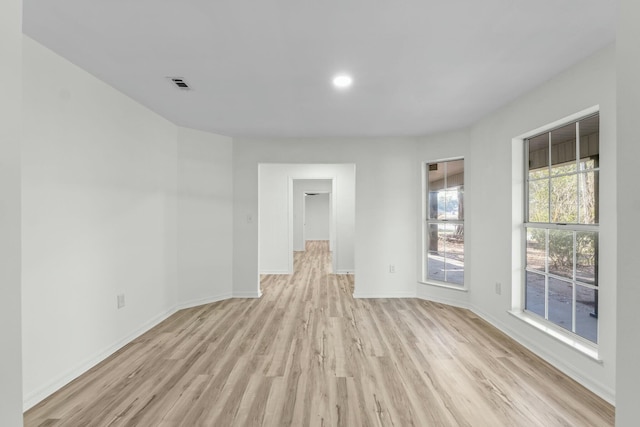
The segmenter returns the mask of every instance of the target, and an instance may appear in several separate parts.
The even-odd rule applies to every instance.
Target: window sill
[[[603,363],[602,359],[599,358],[598,349],[596,345],[591,344],[579,339],[573,338],[563,331],[548,324],[522,311],[509,311],[509,314],[515,317],[541,331],[588,357],[599,363]]]
[[[437,282],[429,282],[420,280],[419,283],[425,285],[433,286],[438,287],[455,290],[464,292],[468,292],[468,287],[465,286],[453,285],[445,283]]]

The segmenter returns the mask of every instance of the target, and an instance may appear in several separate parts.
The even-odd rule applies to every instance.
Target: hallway
[[[353,300],[353,276],[330,274],[331,256],[326,242],[308,242],[305,252],[295,253],[295,274],[262,276],[262,299],[233,299],[180,311],[26,413],[26,426],[259,426],[387,426],[602,426],[613,425],[613,408],[468,311],[415,299]]]

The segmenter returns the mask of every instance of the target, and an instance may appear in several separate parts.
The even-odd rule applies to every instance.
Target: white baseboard
[[[233,298],[259,298],[263,295],[261,291],[250,291],[248,292],[233,292],[232,297]]]
[[[292,273],[288,270],[264,270],[259,272],[260,275],[288,275]]]
[[[414,292],[410,292],[394,292],[374,293],[370,293],[354,292],[353,297],[357,299],[363,298],[366,299],[370,299],[393,298],[415,298],[416,296]]]
[[[58,376],[48,383],[32,392],[23,396],[23,410],[26,411],[53,393],[69,383],[95,366],[129,343],[165,320],[177,311],[174,307],[156,316],[128,335],[82,362],[76,367]]]
[[[196,299],[177,304],[175,307],[175,312],[184,309],[191,308],[212,303],[221,301],[232,298],[232,293],[224,293],[226,294],[221,294],[217,296],[202,298],[200,299]]]
[[[82,362],[75,368],[63,373],[47,384],[30,393],[26,394],[23,398],[23,410],[25,411],[31,408],[44,399],[106,359],[120,349],[162,322],[180,310],[194,307],[224,300],[232,297],[232,293],[228,293],[210,297],[183,302],[176,305],[170,309],[156,316],[131,333],[119,340],[115,343]]]
[[[468,309],[481,318],[486,321],[535,354],[603,399],[609,403],[615,406],[615,390],[600,383],[584,376],[565,361],[557,357],[546,349],[508,326],[504,323],[478,309],[470,304],[445,298],[435,298],[431,296],[419,295],[419,298],[456,307]]]
[[[417,298],[433,302],[464,309],[470,309],[470,305],[466,302],[444,297],[435,297],[430,295],[428,296],[418,294]]]
[[[354,271],[352,270],[337,270],[335,274],[340,275],[353,275],[354,273]]]
[[[538,356],[600,397],[609,403],[615,406],[615,390],[612,389],[599,382],[584,376],[565,361],[538,344],[531,340],[526,336],[516,331],[497,319],[481,311],[474,308],[470,308],[471,311],[495,327]]]

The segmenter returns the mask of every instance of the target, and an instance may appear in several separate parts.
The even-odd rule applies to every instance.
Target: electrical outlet
[[[117,295],[117,308],[120,309],[124,307],[125,305],[125,296],[124,294],[121,294]]]
[[[391,264],[389,266],[389,273],[395,273],[395,265]]]
[[[495,292],[497,295],[501,295],[501,284],[500,282],[496,282],[495,285]]]

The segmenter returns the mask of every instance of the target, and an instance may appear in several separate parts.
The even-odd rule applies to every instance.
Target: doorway
[[[332,253],[332,272],[336,271],[337,254],[333,253],[335,245],[336,213],[332,207],[336,206],[334,198],[334,178],[305,178],[301,179],[290,177],[290,205],[291,231],[290,235],[292,238],[289,265],[293,273],[294,257],[295,253],[305,251],[307,241],[317,240],[329,242],[329,249]]]
[[[306,244],[307,241],[325,241],[330,242],[330,234],[331,214],[330,210],[331,204],[331,192],[305,192],[303,200],[303,238]]]
[[[260,163],[259,167],[258,198],[258,274],[266,275],[293,274],[294,265],[294,251],[304,250],[305,235],[303,210],[305,193],[318,193],[327,195],[310,197],[329,197],[329,240],[332,262],[332,272],[338,274],[348,274],[354,272],[355,204],[355,164],[278,164]],[[314,238],[313,230],[307,230],[307,238]]]

